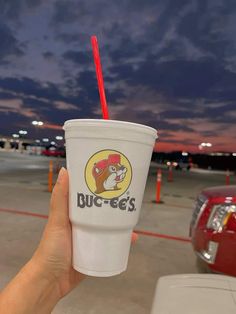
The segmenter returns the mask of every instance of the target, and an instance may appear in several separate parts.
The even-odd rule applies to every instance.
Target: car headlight
[[[207,228],[212,229],[215,231],[220,232],[221,232],[223,227],[226,225],[231,213],[236,212],[236,205],[230,204],[221,204],[213,206],[210,216],[207,223]]]

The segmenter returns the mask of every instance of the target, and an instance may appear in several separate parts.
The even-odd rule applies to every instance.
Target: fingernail
[[[64,174],[66,170],[64,167],[62,167],[59,172],[57,182],[58,180],[58,182],[62,180],[60,179],[62,179]]]

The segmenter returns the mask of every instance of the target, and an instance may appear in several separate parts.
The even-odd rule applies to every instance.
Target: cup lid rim
[[[80,125],[84,125],[84,124],[92,126],[99,125],[108,125],[111,127],[112,125],[120,127],[131,126],[133,129],[138,128],[144,130],[150,134],[150,133],[157,137],[157,130],[151,127],[145,125],[132,122],[115,120],[95,119],[73,119],[65,121],[63,128],[65,131],[67,128],[74,127]]]

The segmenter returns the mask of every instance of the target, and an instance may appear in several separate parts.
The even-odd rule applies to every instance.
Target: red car
[[[52,146],[48,148],[44,150],[43,150],[41,154],[45,156],[56,157],[64,157],[66,156],[65,149],[63,148],[57,148],[53,146]]]
[[[222,186],[218,187],[214,187],[203,190],[197,199],[196,205],[194,210],[190,227],[190,234],[194,250],[197,256],[203,264],[207,265],[208,268],[214,272],[222,273],[234,276],[236,276],[236,186]]]

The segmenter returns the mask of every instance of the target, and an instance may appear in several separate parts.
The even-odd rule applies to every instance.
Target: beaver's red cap
[[[110,154],[108,157],[108,162],[109,166],[111,164],[116,164],[120,163],[120,155],[118,154]]]
[[[92,173],[94,177],[96,177],[108,166],[114,164],[120,163],[120,155],[118,154],[110,154],[108,157],[108,159],[104,159],[96,163],[93,168]]]

